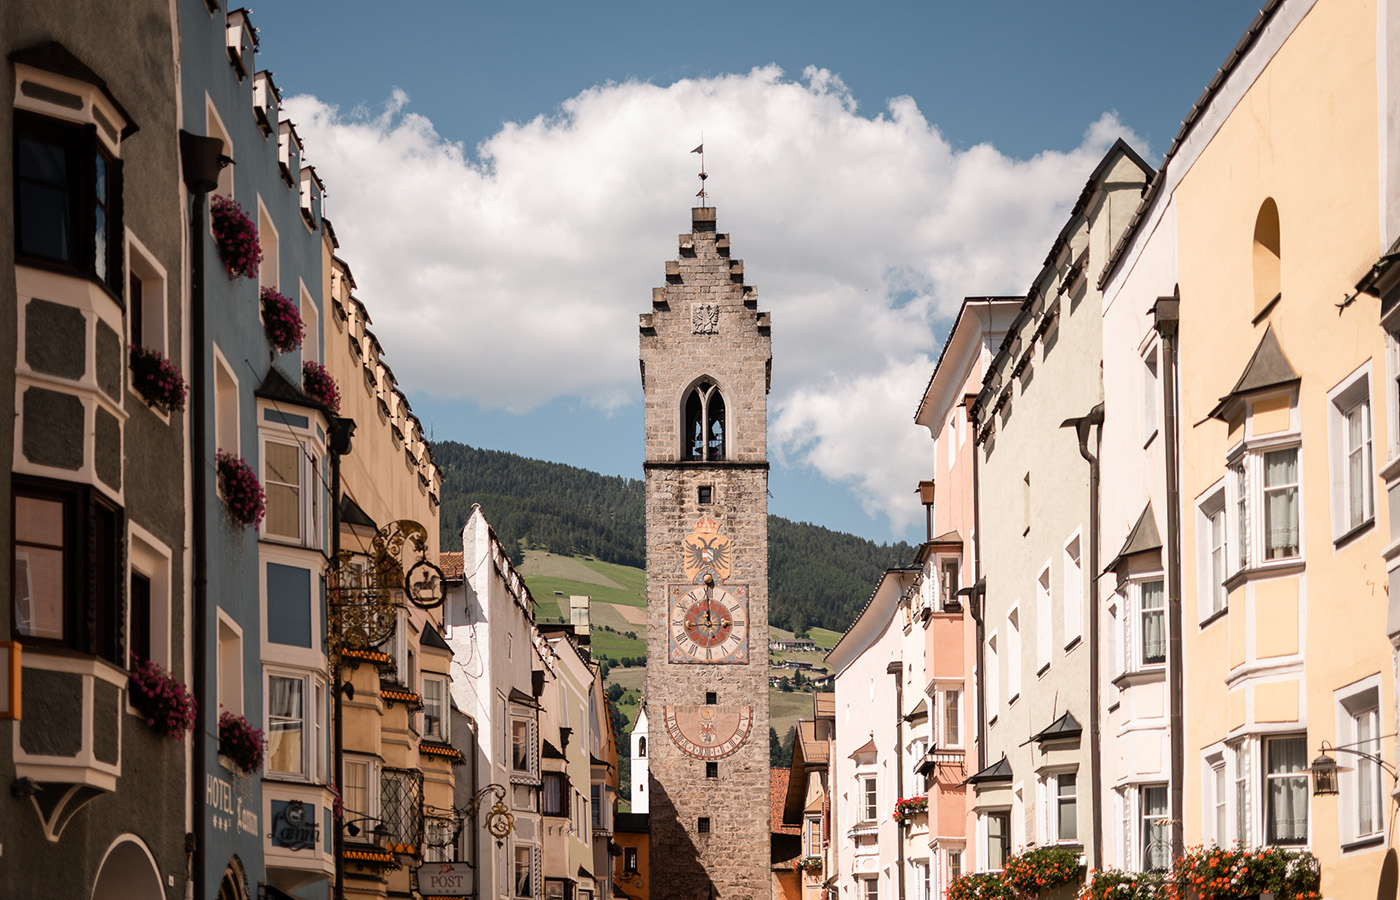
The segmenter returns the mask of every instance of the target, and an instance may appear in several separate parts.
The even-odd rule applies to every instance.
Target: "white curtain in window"
[[[1380,766],[1374,761],[1358,756],[1357,761],[1358,806],[1357,811],[1358,835],[1369,835],[1382,831],[1381,771]],[[1373,706],[1355,717],[1357,745],[1360,752],[1378,755],[1381,751],[1378,732],[1378,710]]]
[[[1309,778],[1307,773],[1306,742],[1301,739],[1275,740],[1268,742],[1269,769],[1268,782],[1268,818],[1270,842],[1293,843],[1303,842],[1307,839]]]
[[[1168,824],[1167,790],[1165,786],[1143,787],[1141,795],[1143,831],[1142,833],[1143,845],[1142,857],[1143,869],[1147,871],[1163,871],[1167,869],[1171,856],[1171,841]]]
[[[303,772],[303,724],[304,682],[298,678],[271,676],[269,690],[269,721],[268,750],[269,768],[280,772],[299,773]]]
[[[1370,516],[1370,483],[1369,479],[1370,459],[1369,409],[1367,403],[1359,403],[1346,413],[1348,461],[1349,527],[1358,526]]]
[[[1264,458],[1265,482],[1265,559],[1276,559],[1297,556],[1299,551],[1299,530],[1297,449],[1265,453]]]
[[[1142,631],[1142,663],[1151,664],[1164,662],[1166,657],[1166,644],[1163,587],[1163,582],[1159,581],[1143,582],[1141,589]]]

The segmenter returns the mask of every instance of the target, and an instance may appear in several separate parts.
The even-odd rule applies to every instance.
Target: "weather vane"
[[[701,207],[706,206],[706,201],[707,193],[705,183],[708,176],[705,170],[703,136],[702,142],[690,152],[700,154],[701,158],[701,170],[698,175],[701,183],[701,190],[695,195],[701,199]]]

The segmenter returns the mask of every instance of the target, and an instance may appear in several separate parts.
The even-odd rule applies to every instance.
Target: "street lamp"
[[[1348,753],[1377,764],[1395,779],[1400,780],[1396,768],[1378,755],[1354,748],[1362,744],[1368,745],[1387,737],[1396,736],[1391,734],[1350,745],[1335,747],[1326,741],[1322,742],[1319,755],[1308,768],[1313,777],[1313,796],[1332,796],[1338,794],[1337,771],[1352,771],[1354,767],[1340,765],[1328,753]]]
[[[375,846],[381,846],[384,840],[393,835],[392,830],[380,819],[374,817],[364,816],[342,823],[345,831],[353,838],[359,837],[362,831],[358,823],[378,822],[368,833],[371,841]]]

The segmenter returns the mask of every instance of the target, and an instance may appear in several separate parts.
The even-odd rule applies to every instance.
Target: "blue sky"
[[[1158,161],[1187,111],[1254,16],[1259,0],[1152,4],[1128,2],[643,4],[403,2],[296,2],[254,8],[261,66],[272,70],[328,191],[327,208],[392,366],[426,427],[443,438],[640,478],[641,413],[635,330],[694,203],[696,158],[686,152],[705,136],[713,202],[764,308],[774,311],[774,387],[770,402],[771,512],[878,539],[920,539],[923,517],[912,492],[931,459],[932,443],[911,417],[961,296],[1024,291],[1092,166],[1118,135]]]

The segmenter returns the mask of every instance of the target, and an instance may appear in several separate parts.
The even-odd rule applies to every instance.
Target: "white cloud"
[[[774,312],[773,438],[776,457],[850,485],[868,511],[886,514],[897,531],[921,514],[909,497],[931,450],[911,419],[948,321],[964,295],[1024,291],[1092,167],[1119,134],[1143,147],[1110,113],[1088,125],[1081,147],[1015,161],[988,145],[953,149],[908,96],[895,98],[875,117],[864,117],[838,75],[809,67],[797,81],[772,67],[663,86],[634,82],[597,86],[567,101],[555,115],[506,125],[472,151],[443,138],[397,89],[380,111],[340,109],[304,95],[285,102],[328,188],[327,208],[401,384],[521,412],[558,397],[577,397],[604,410],[636,402],[636,315],[649,309],[650,289],[664,282],[663,263],[676,257],[676,234],[688,229],[699,159],[687,152],[704,136],[712,204],[765,308]]]

